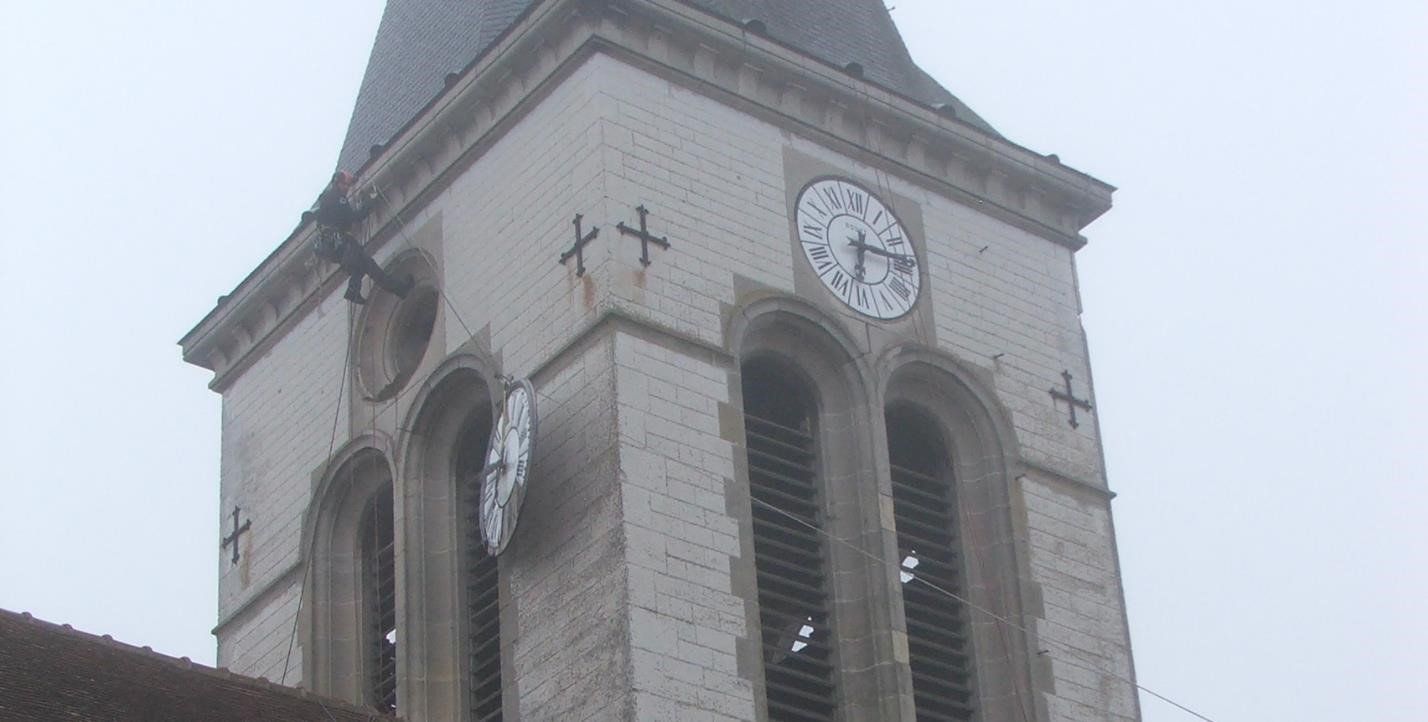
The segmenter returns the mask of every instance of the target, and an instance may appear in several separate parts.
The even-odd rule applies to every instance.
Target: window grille
[[[502,719],[499,593],[497,559],[486,551],[479,526],[478,494],[468,494],[465,584],[469,648],[469,665],[472,719],[476,722],[498,722]]]
[[[470,688],[468,703],[472,722],[499,722],[502,718],[502,693],[499,582],[497,558],[487,552],[481,530],[479,508],[481,477],[486,458],[490,427],[489,418],[469,422],[459,444],[457,468],[461,482],[458,489],[462,512],[462,569],[466,638],[467,671]]]
[[[366,645],[366,671],[369,703],[379,711],[395,714],[397,704],[396,635],[396,592],[394,523],[391,486],[386,486],[378,492],[370,504],[364,521],[362,540]]]
[[[754,541],[769,720],[833,720],[835,708],[835,684],[825,585],[826,551],[822,540],[815,439],[811,431],[810,406],[797,400],[802,396],[791,386],[746,367],[745,372],[744,402]]]
[[[973,720],[975,712],[972,678],[972,652],[965,607],[940,590],[960,596],[965,593],[955,498],[948,455],[931,422],[917,415],[893,412],[887,418],[895,522],[901,562],[901,576],[917,721],[932,722]]]

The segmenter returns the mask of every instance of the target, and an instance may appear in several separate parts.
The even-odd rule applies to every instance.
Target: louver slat
[[[395,569],[394,538],[390,490],[378,494],[370,513],[368,537],[365,544],[366,559],[364,565],[370,575],[367,583],[368,617],[368,636],[369,689],[373,706],[381,712],[395,713],[397,700],[396,689],[397,676],[396,649]]]
[[[935,468],[911,468],[933,464],[935,451],[927,448],[911,450],[896,446],[890,448],[895,521],[900,552],[904,560],[916,559],[903,565],[903,592],[916,711],[919,722],[967,721],[974,718],[971,647],[962,605],[939,590],[961,596],[965,592],[960,570],[961,558],[956,539],[956,519],[950,484],[934,476]],[[898,432],[893,422],[889,421],[890,438]]]
[[[751,493],[753,497],[753,528],[765,664],[766,695],[769,719],[817,722],[834,719],[834,691],[831,648],[829,644],[823,565],[823,543],[816,529],[818,522],[818,501],[814,463],[814,441],[810,435],[749,412],[745,417]]]
[[[471,719],[481,722],[499,722],[503,712],[500,648],[500,609],[497,559],[487,553],[479,526],[478,494],[469,493],[466,500],[467,510],[466,570],[467,622]]]

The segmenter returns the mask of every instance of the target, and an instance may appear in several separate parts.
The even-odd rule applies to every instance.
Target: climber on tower
[[[370,206],[359,202],[355,203],[348,197],[354,181],[353,175],[339,170],[319,197],[315,218],[318,225],[318,234],[314,244],[314,252],[319,258],[339,264],[350,276],[345,298],[360,305],[366,301],[361,294],[362,276],[371,276],[375,284],[403,299],[414,284],[410,276],[400,280],[392,278],[366,252],[362,245],[353,235],[353,230],[371,210]]]

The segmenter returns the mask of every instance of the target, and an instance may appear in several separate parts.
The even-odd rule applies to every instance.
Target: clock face
[[[480,526],[488,551],[494,555],[500,554],[513,536],[533,456],[537,422],[535,396],[532,385],[527,379],[514,381],[508,386],[506,398],[492,431],[480,495]]]
[[[808,261],[824,286],[843,303],[863,315],[885,320],[898,318],[908,313],[919,298],[921,276],[916,251],[904,227],[888,205],[870,190],[850,180],[838,178],[822,178],[812,182],[797,196],[795,217],[800,244]]]

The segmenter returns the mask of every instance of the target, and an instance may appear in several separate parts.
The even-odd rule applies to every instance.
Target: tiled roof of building
[[[537,0],[388,0],[337,165],[352,171],[366,162],[372,146],[385,143],[443,89],[447,74],[465,69]],[[855,62],[862,65],[866,79],[926,104],[948,103],[960,119],[995,135],[995,130],[923,71],[912,60],[882,0],[682,0],[735,22],[757,19],[763,22],[770,38],[839,67]]]
[[[298,690],[177,659],[69,628],[0,609],[0,720],[67,720],[117,722],[392,722],[394,718]]]

